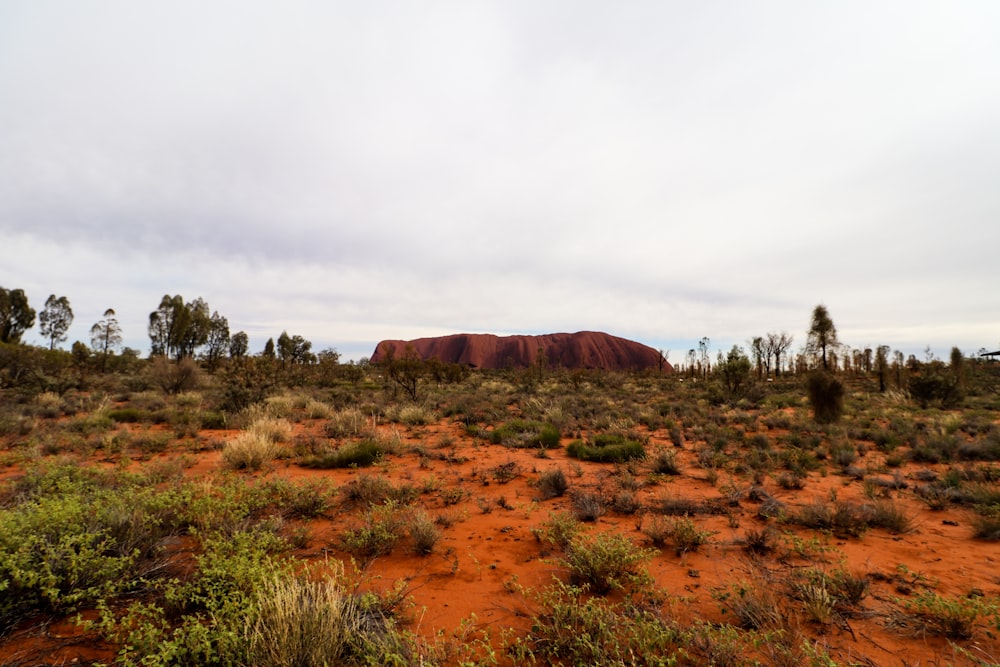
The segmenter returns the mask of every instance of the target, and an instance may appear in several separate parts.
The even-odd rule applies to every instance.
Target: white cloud
[[[356,4],[250,2],[78,5],[44,1],[0,9],[0,149],[0,285],[25,287],[38,305],[51,292],[68,295],[78,316],[115,306],[134,345],[145,347],[145,319],[164,293],[202,297],[258,340],[287,329],[326,345],[369,351],[379,339],[459,331],[530,332],[597,328],[677,350],[707,334],[724,347],[769,330],[805,331],[812,306],[823,300],[852,344],[987,347],[1000,338],[993,252],[1000,240],[1000,197],[992,181],[1000,166],[1000,46],[990,33],[1000,14],[995,3],[681,4],[382,2]]]

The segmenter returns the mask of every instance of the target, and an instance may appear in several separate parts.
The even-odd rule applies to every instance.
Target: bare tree
[[[785,332],[773,333],[766,333],[766,340],[765,345],[768,355],[774,358],[774,370],[776,378],[781,374],[782,364],[782,359],[793,343],[793,337]]]

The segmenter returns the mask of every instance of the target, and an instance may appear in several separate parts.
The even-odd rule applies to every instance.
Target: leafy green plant
[[[345,445],[334,450],[323,454],[308,456],[301,459],[300,464],[305,467],[323,469],[369,467],[382,460],[391,450],[378,440],[368,439],[362,441]]]
[[[569,456],[585,461],[605,463],[622,463],[636,459],[642,459],[646,457],[645,447],[641,442],[629,439],[618,433],[605,433],[594,437],[590,441],[576,440],[569,445],[566,451]]]
[[[486,433],[490,442],[516,448],[537,448],[542,447],[547,449],[558,448],[560,444],[561,435],[557,427],[549,423],[523,420],[511,420]]]
[[[649,577],[644,571],[640,571],[640,565],[651,557],[656,552],[638,547],[627,538],[619,534],[609,533],[601,533],[591,538],[577,537],[569,545],[562,562],[569,570],[571,584],[585,587],[595,594],[604,595],[614,590],[626,590],[648,581]]]
[[[973,638],[982,619],[986,619],[995,627],[999,620],[997,602],[978,596],[947,598],[930,591],[926,591],[912,598],[901,602],[901,616],[897,618],[898,622],[920,636],[940,636],[956,640],[967,640]]]

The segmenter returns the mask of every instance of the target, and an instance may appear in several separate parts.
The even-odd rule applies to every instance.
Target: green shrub
[[[567,549],[570,544],[582,531],[582,527],[578,519],[570,513],[564,512],[550,514],[549,519],[539,527],[531,529],[533,534],[539,542],[550,544],[561,550]]]
[[[326,454],[304,457],[299,464],[305,467],[324,469],[358,467],[368,467],[382,460],[388,452],[388,448],[376,440],[366,440],[346,445]]]
[[[531,620],[531,630],[527,636],[518,639],[509,646],[508,652],[514,664],[565,665],[585,665],[597,667],[668,667],[687,657],[688,636],[684,631],[653,612],[630,605],[618,605],[604,598],[594,597],[583,590],[558,581],[539,595],[540,610]]]
[[[134,407],[126,407],[109,410],[106,414],[108,418],[118,423],[138,423],[152,420],[149,411]]]
[[[628,590],[649,581],[649,575],[640,570],[640,565],[653,556],[653,551],[637,547],[627,538],[619,534],[603,533],[591,538],[577,537],[570,543],[562,562],[569,570],[571,583],[583,587],[596,595],[604,595],[614,590]]]
[[[560,446],[561,435],[559,429],[551,423],[522,420],[510,420],[486,434],[492,444],[502,444],[509,447],[518,448],[556,448]]]
[[[980,597],[945,598],[931,591],[927,591],[902,602],[902,614],[901,621],[904,626],[909,627],[919,636],[938,636],[956,640],[968,640],[974,638],[981,619],[985,618],[995,627],[999,619],[997,603],[986,598]]]
[[[399,513],[399,509],[395,501],[389,501],[384,504],[373,506],[366,510],[363,517],[362,525],[346,530],[343,536],[342,542],[344,549],[354,555],[367,560],[389,554],[403,534],[404,522]]]
[[[589,442],[578,440],[571,443],[567,448],[566,453],[571,457],[586,461],[605,463],[623,463],[630,460],[646,458],[645,446],[640,442],[628,439],[623,435],[615,433],[607,433],[596,436]]]

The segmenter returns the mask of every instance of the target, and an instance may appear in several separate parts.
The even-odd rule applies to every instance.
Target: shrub
[[[843,384],[832,374],[822,371],[814,371],[807,377],[807,394],[813,411],[814,421],[821,424],[838,422],[843,414],[843,403],[845,391]]]
[[[541,499],[546,500],[563,496],[568,489],[569,484],[563,470],[559,468],[554,468],[542,473],[537,480],[536,485],[541,494]]]
[[[548,543],[564,551],[583,529],[577,517],[565,512],[550,514],[549,520],[545,522],[538,528],[533,528],[532,532],[538,541]]]
[[[637,547],[627,538],[618,534],[602,533],[590,539],[579,537],[572,541],[562,562],[569,569],[571,583],[585,587],[591,592],[598,595],[604,595],[614,590],[624,590],[648,580],[648,575],[639,571],[639,566],[654,555],[652,551]]]
[[[582,440],[576,440],[567,447],[567,454],[572,457],[586,461],[608,463],[623,463],[630,460],[646,458],[646,453],[643,444],[637,441],[628,439],[623,435],[615,433],[598,435],[589,443]]]
[[[408,526],[409,533],[413,541],[413,548],[415,552],[420,555],[426,555],[432,553],[437,543],[441,537],[441,531],[424,511],[414,512],[409,521]]]
[[[586,594],[584,590],[558,581],[539,595],[540,610],[531,620],[531,633],[513,643],[508,650],[514,664],[583,665],[599,667],[631,667],[659,665],[688,664],[677,660],[687,657],[687,633],[651,611],[628,605],[618,605],[606,599]]]
[[[396,488],[386,477],[363,474],[344,487],[344,493],[349,501],[368,506],[393,502],[402,505],[410,504],[417,498],[418,490],[413,485],[404,485]]]
[[[652,469],[654,474],[668,475],[675,476],[681,474],[681,470],[674,450],[659,450],[653,460]]]
[[[305,457],[300,461],[300,465],[310,468],[324,469],[357,467],[368,467],[383,459],[388,452],[388,448],[378,441],[370,440],[365,440],[360,442],[349,444],[324,454]]]
[[[974,515],[971,521],[973,528],[973,536],[977,539],[988,541],[1000,541],[1000,514],[995,510],[982,514],[978,514]]]
[[[148,421],[152,420],[149,412],[140,408],[130,407],[111,409],[106,413],[108,418],[119,423],[135,423]]]
[[[679,518],[672,521],[669,527],[669,534],[677,554],[679,556],[689,552],[697,551],[701,546],[707,542],[713,532],[699,530],[694,521],[689,518]]]
[[[200,369],[196,361],[189,357],[184,357],[173,362],[161,355],[155,357],[149,367],[149,371],[152,381],[167,394],[175,394],[196,389],[200,383]]]
[[[972,639],[981,618],[988,617],[995,626],[998,620],[998,608],[996,603],[981,597],[945,598],[931,591],[926,591],[912,599],[903,601],[902,606],[903,616],[899,619],[903,625],[911,627],[917,636],[939,636],[955,640],[965,640]]]
[[[573,494],[572,500],[574,516],[579,520],[586,522],[591,522],[595,521],[604,514],[604,503],[600,495],[588,492],[579,492]]]
[[[520,420],[511,420],[487,433],[490,442],[516,448],[556,448],[560,446],[561,435],[558,428],[552,424],[543,422]]]
[[[344,549],[353,554],[367,560],[390,553],[402,534],[404,523],[399,514],[397,503],[393,501],[389,501],[384,504],[370,507],[364,514],[362,525],[345,531],[342,542]]]

